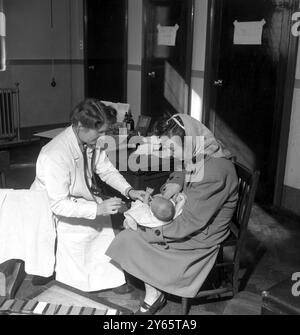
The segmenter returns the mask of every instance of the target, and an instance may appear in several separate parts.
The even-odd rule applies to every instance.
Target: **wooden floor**
[[[240,274],[241,282],[241,290],[235,298],[222,301],[207,302],[206,300],[198,300],[191,307],[189,315],[221,315],[233,315],[237,314],[248,315],[260,314],[261,304],[261,295],[262,291],[267,289],[278,282],[290,276],[294,272],[300,271],[300,221],[280,214],[271,213],[270,209],[266,208],[262,208],[259,204],[255,204],[252,210],[246,243],[242,258],[242,266]],[[127,307],[134,311],[138,308],[139,303],[143,299],[144,293],[142,286],[138,285],[133,293],[122,295],[117,295],[110,291],[101,292],[96,295],[104,297],[113,302]],[[34,171],[29,170],[25,171],[15,170],[8,175],[8,186],[14,188],[28,188],[34,177]],[[28,146],[28,145],[12,150],[11,155],[13,163],[34,161],[39,151],[37,144]],[[166,315],[177,315],[181,314],[181,307],[180,300],[175,297],[169,297],[166,306],[158,313]],[[41,287],[32,285],[32,277],[28,275],[17,293],[17,297],[22,298],[32,294],[36,290]]]

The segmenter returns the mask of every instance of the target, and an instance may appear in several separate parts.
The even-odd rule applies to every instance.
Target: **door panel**
[[[127,0],[86,0],[86,96],[100,98],[103,100],[118,102],[125,102],[127,94],[126,92],[127,64]]]
[[[236,157],[238,161],[251,169],[261,169],[261,179],[258,193],[264,198],[271,201],[274,189],[275,167],[278,154],[277,150],[279,137],[278,131],[282,112],[279,105],[280,88],[282,84],[282,65],[286,55],[288,46],[289,32],[286,28],[287,18],[290,14],[290,5],[278,0],[244,0],[241,7],[241,0],[220,0],[216,8],[215,17],[217,27],[213,36],[213,50],[218,50],[218,54],[211,65],[216,70],[210,81],[211,89],[211,95],[209,113],[209,128],[213,130],[215,136],[225,144]],[[261,45],[241,44],[234,44],[234,27],[233,22],[261,21],[263,18],[266,22],[263,28]]]
[[[181,112],[188,113],[188,101],[191,71],[192,27],[192,18],[193,0],[144,0],[144,32],[145,30],[144,41],[143,76],[142,91],[142,114],[151,116],[153,120],[161,116],[166,112],[170,114]],[[176,33],[175,45],[169,45],[159,43],[159,35],[158,24],[162,27],[175,27],[177,23],[178,29]]]

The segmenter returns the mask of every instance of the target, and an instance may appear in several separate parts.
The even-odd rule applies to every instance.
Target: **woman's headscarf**
[[[180,124],[178,121],[176,122],[176,118],[180,118],[182,121],[186,136],[187,137],[185,143],[189,145],[184,148],[186,156],[192,158],[185,162],[187,173],[186,177],[186,181],[198,181],[203,178],[204,170],[204,164],[210,157],[217,158],[224,158],[229,159],[233,156],[228,150],[224,148],[222,144],[216,139],[210,130],[199,121],[192,117],[188,115],[184,114],[176,114],[170,119],[174,119],[176,123]],[[186,150],[190,151],[187,154]]]

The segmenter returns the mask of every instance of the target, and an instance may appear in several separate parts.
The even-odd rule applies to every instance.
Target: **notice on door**
[[[159,24],[157,25],[158,33],[158,45],[173,46],[175,46],[176,41],[177,31],[179,29],[179,25],[177,24],[174,26],[162,26]]]
[[[236,19],[233,23],[234,25],[234,39],[233,43],[239,45],[243,44],[244,45],[261,45],[262,43],[262,36],[263,26],[264,26],[266,22],[263,18],[261,21],[242,22],[238,22]]]

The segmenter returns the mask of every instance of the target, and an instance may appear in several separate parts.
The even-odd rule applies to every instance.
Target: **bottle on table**
[[[134,121],[130,110],[127,115],[128,115],[127,122],[127,127],[128,131],[134,131]]]
[[[128,118],[128,114],[126,111],[123,121],[123,127],[126,128],[127,128]]]

